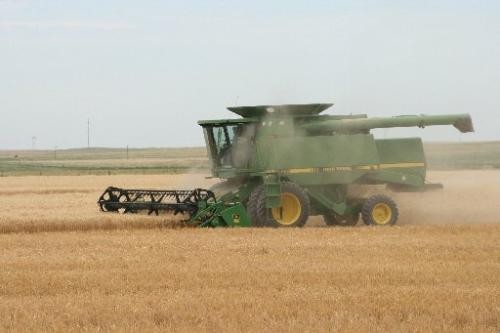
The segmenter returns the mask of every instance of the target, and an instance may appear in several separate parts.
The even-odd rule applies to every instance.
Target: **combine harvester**
[[[421,115],[369,118],[365,115],[320,115],[333,104],[296,105],[232,107],[228,109],[242,117],[237,119],[199,121],[204,133],[213,177],[225,180],[209,189],[181,190],[135,190],[110,187],[100,196],[98,203],[101,210],[107,212],[133,213],[144,212],[158,215],[160,211],[185,214],[189,217],[188,224],[204,227],[237,226],[302,227],[310,216],[322,215],[327,225],[354,226],[361,216],[366,225],[394,225],[398,219],[398,209],[396,203],[388,196],[381,194],[371,196],[367,198],[351,196],[348,190],[351,185],[371,185],[384,184],[393,191],[416,192],[440,186],[435,184],[426,184],[426,161],[421,138],[385,139],[375,139],[369,130],[379,128],[408,127],[424,127],[434,125],[452,125],[463,133],[474,131],[471,118],[469,114],[425,116]]]

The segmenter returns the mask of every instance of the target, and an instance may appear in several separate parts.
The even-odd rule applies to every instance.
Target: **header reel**
[[[113,212],[122,214],[135,213],[146,213],[150,215],[154,214],[158,216],[162,212],[173,214],[173,215],[182,214],[189,216],[186,224],[190,225],[204,227],[233,226],[250,226],[250,221],[242,204],[240,203],[231,203],[217,202],[215,195],[212,191],[203,189],[185,190],[154,190],[132,189],[125,189],[114,187],[108,187],[100,197],[97,203],[101,211],[106,212]]]

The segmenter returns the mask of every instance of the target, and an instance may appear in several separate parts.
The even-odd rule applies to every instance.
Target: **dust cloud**
[[[421,193],[399,193],[394,195],[394,199],[398,202],[400,209],[400,224],[437,224],[464,223],[468,224],[479,223],[500,223],[500,170],[476,170],[472,171],[430,171],[426,180],[430,183],[440,183],[444,184],[444,189]]]
[[[461,170],[459,171],[428,171],[427,183],[441,183],[445,188],[426,192],[412,193],[398,193],[386,190],[382,187],[371,187],[363,193],[363,197],[378,193],[387,194],[394,199],[398,205],[400,216],[397,225],[454,224],[469,224],[500,223],[500,170]],[[311,217],[308,226],[318,226],[323,225],[322,217]],[[358,225],[363,225],[361,221]]]

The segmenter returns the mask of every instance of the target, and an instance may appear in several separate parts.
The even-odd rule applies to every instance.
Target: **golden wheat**
[[[66,331],[260,331],[387,331],[440,332],[447,331],[496,332],[500,330],[500,223],[499,189],[500,171],[432,172],[431,180],[445,182],[446,189],[440,192],[395,195],[401,209],[401,226],[390,228],[372,228],[361,226],[352,228],[256,229],[173,229],[178,223],[166,217],[108,215],[98,212],[96,202],[98,196],[106,186],[173,188],[207,187],[214,182],[200,175],[154,176],[111,176],[23,177],[0,178],[0,330],[13,332]],[[320,218],[312,218],[309,226],[324,226]]]
[[[52,233],[0,235],[0,319],[0,329],[10,331],[218,331],[388,331],[441,332],[445,331],[496,332],[500,329],[500,246],[498,241],[500,225],[470,226],[412,226],[388,228],[308,228],[297,230],[244,229],[234,230],[201,230],[195,229],[74,233]]]
[[[21,232],[77,230],[166,227],[171,222],[169,217],[150,218],[144,216],[126,217],[99,213],[96,203],[98,197],[107,186],[112,185],[131,188],[170,188],[189,189],[197,187],[209,187],[217,180],[206,179],[204,175],[190,174],[186,175],[91,176],[54,176],[0,177],[0,198],[1,202],[0,221],[0,232]],[[445,190],[426,193],[389,193],[399,204],[401,213],[400,224],[494,223],[499,221],[500,171],[455,171],[453,172],[431,172],[429,179],[434,182],[442,182],[445,186]],[[321,218],[312,217],[308,225],[313,226],[324,225]],[[364,194],[369,195],[373,189]]]
[[[2,209],[0,213],[0,233],[25,232],[70,231],[77,231],[174,227],[179,226],[179,219],[173,219],[169,216],[152,217],[144,216],[123,216],[112,214],[105,214],[99,211],[96,203],[99,196],[107,186],[112,185],[131,188],[172,188],[191,189],[201,185],[210,186],[214,181],[207,180],[204,175],[188,175],[146,176],[56,176],[36,177],[38,176],[0,178],[0,197]]]

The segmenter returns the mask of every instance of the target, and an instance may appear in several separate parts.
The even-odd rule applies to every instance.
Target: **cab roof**
[[[280,115],[282,114],[288,116],[312,115],[316,115],[331,107],[334,104],[326,103],[316,103],[314,104],[296,104],[274,105],[245,106],[235,107],[228,107],[228,111],[229,110],[245,118],[253,118],[257,117],[259,118],[268,115]]]
[[[252,123],[257,122],[260,120],[257,118],[241,118],[237,119],[224,119],[206,120],[202,120],[198,121],[198,124],[202,126],[215,126],[228,125],[235,124]]]

